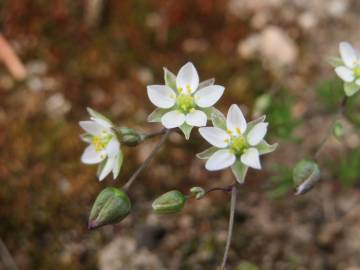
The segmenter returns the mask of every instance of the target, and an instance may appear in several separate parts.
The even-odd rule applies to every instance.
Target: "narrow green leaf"
[[[211,78],[211,79],[206,80],[199,83],[198,89],[199,89],[209,86],[214,85],[215,81],[215,78]]]
[[[207,149],[202,152],[198,153],[196,156],[200,159],[208,159],[218,150],[220,150],[216,147],[212,147]]]
[[[232,171],[238,183],[243,184],[245,180],[246,175],[248,168],[247,166],[242,163],[238,160],[237,160],[234,165],[231,166]]]

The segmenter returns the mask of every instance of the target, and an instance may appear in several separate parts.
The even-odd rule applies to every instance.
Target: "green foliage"
[[[337,177],[338,181],[344,185],[345,186],[351,186],[359,182],[360,178],[360,149],[354,149],[343,158],[339,161],[336,161],[336,164],[333,164],[332,168],[335,168],[335,174]]]
[[[315,90],[320,102],[324,106],[327,111],[333,111],[338,107],[339,103],[344,95],[343,84],[343,82],[337,78],[336,79],[335,77],[330,79],[319,82],[315,87]]]
[[[271,123],[271,127],[270,131],[274,136],[279,137],[286,140],[297,140],[292,135],[293,130],[297,127],[300,121],[293,116],[292,111],[292,107],[294,103],[294,99],[286,90],[282,90],[273,100],[267,111],[267,121]]]
[[[271,183],[271,187],[268,193],[269,196],[275,199],[281,197],[291,189],[293,188],[293,177],[292,168],[280,165],[275,165],[277,166],[273,166],[272,170],[274,175],[270,179]]]
[[[260,268],[256,265],[252,263],[247,261],[244,261],[240,263],[236,268],[236,270],[261,270],[261,268]]]

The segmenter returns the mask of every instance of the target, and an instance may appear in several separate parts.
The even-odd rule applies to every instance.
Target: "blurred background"
[[[133,203],[133,212],[122,223],[92,231],[87,230],[87,217],[97,193],[107,186],[121,186],[151,151],[158,139],[150,140],[135,148],[124,148],[125,160],[119,180],[113,181],[110,177],[101,183],[96,180],[96,167],[80,164],[80,156],[85,146],[79,139],[80,130],[78,122],[87,118],[86,107],[91,107],[105,114],[117,124],[147,131],[158,131],[161,126],[146,123],[146,117],[154,108],[146,96],[146,84],[163,84],[163,65],[175,72],[187,61],[192,61],[198,69],[201,81],[215,76],[216,82],[226,87],[225,94],[216,107],[225,112],[231,103],[241,104],[248,120],[266,112],[270,126],[269,142],[279,142],[280,146],[276,152],[262,158],[263,171],[250,170],[245,185],[241,186],[236,210],[234,235],[228,262],[228,269],[243,270],[277,269],[323,269],[360,270],[360,264],[360,154],[359,143],[360,111],[359,96],[351,98],[345,116],[340,119],[345,132],[341,138],[331,138],[322,151],[319,160],[322,172],[322,181],[313,191],[301,197],[295,197],[291,169],[298,160],[310,156],[326,132],[343,94],[342,83],[336,78],[327,58],[338,54],[338,43],[345,39],[360,49],[359,22],[360,2],[355,0],[198,0],[186,1],[164,0],[79,0],[0,0],[0,261],[0,269],[97,269],[104,270],[127,269],[215,269],[223,256],[228,220],[229,194],[215,192],[201,200],[189,202],[182,213],[174,216],[157,216],[151,212],[151,200],[172,188],[186,192],[194,185],[205,187],[226,186],[232,182],[231,172],[208,173],[194,154],[208,147],[194,129],[190,142],[175,133],[148,170],[143,172],[129,194]]]

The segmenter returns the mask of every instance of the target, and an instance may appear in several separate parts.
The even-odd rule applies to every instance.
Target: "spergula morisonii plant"
[[[152,205],[154,212],[160,214],[170,214],[179,213],[190,198],[201,199],[209,193],[215,191],[223,191],[231,194],[230,212],[228,234],[221,269],[225,269],[233,229],[237,190],[245,180],[248,168],[261,169],[260,157],[265,154],[271,153],[277,148],[277,144],[270,144],[264,139],[272,123],[265,122],[265,115],[252,121],[247,122],[239,106],[235,104],[231,105],[226,116],[214,107],[224,93],[225,87],[215,84],[215,79],[210,79],[200,82],[198,73],[194,65],[189,62],[182,66],[176,75],[164,68],[164,84],[147,86],[147,94],[152,104],[157,107],[148,117],[148,122],[160,122],[164,128],[152,133],[142,133],[127,127],[117,127],[107,118],[101,114],[89,108],[90,121],[80,121],[80,125],[86,133],[81,135],[81,139],[88,144],[81,158],[82,162],[86,164],[99,164],[97,176],[101,182],[110,172],[115,180],[118,176],[123,162],[123,154],[120,147],[133,147],[153,137],[161,136],[160,141],[146,159],[121,188],[109,187],[100,192],[92,208],[89,220],[89,228],[94,229],[102,226],[119,222],[129,214],[131,209],[131,203],[127,194],[132,184],[140,173],[146,168],[165,142],[172,131],[179,129],[188,141],[193,129],[197,127],[200,134],[212,147],[198,154],[198,158],[207,160],[205,164],[206,169],[210,171],[216,171],[230,168],[234,176],[234,180],[226,187],[217,187],[207,190],[201,187],[190,187],[190,194],[186,195],[176,190],[167,191],[156,199]],[[303,194],[311,189],[320,179],[320,169],[316,162],[322,148],[333,132],[333,127],[339,129],[336,121],[345,109],[347,97],[355,94],[360,88],[360,59],[357,53],[349,43],[341,42],[339,46],[341,58],[333,58],[329,61],[335,68],[335,72],[344,82],[344,97],[337,114],[327,133],[315,150],[311,157],[300,161],[294,165],[294,181],[297,186],[296,195]]]

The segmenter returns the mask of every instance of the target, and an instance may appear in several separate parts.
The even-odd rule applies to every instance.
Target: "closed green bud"
[[[120,141],[124,144],[128,146],[136,146],[144,140],[144,135],[139,133],[135,130],[131,128],[125,127],[119,127],[121,128],[116,128],[116,130],[119,136]]]
[[[192,187],[190,190],[190,191],[196,199],[201,199],[205,194],[205,190],[201,187],[199,187],[195,186],[197,187]]]
[[[314,161],[310,160],[301,160],[301,161],[297,163],[293,170],[293,179],[295,184],[298,185],[296,192],[296,195],[301,195],[307,192],[315,186],[320,179],[320,170],[318,166]]]
[[[129,213],[131,208],[131,204],[130,200],[125,192],[119,189],[112,187],[107,187],[100,192],[95,201],[91,210],[88,223],[88,229],[95,229],[102,226],[110,224],[114,224],[119,222],[125,218]]]
[[[333,127],[332,130],[333,134],[337,139],[341,139],[344,136],[345,132],[343,127],[341,123],[340,122],[336,122]]]
[[[162,195],[155,200],[152,205],[153,210],[158,214],[172,214],[180,212],[183,208],[185,204],[186,200],[186,197],[180,192],[176,190],[172,190]]]

